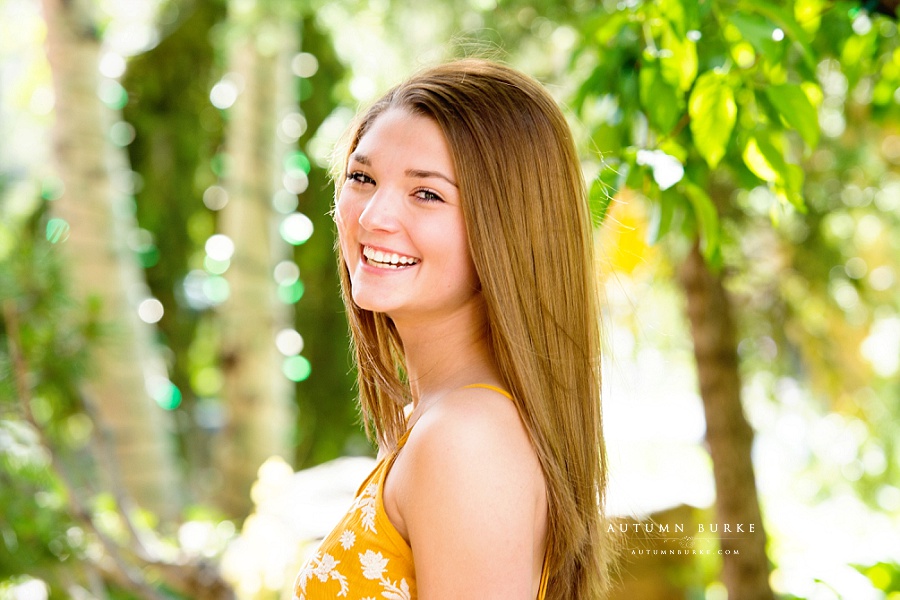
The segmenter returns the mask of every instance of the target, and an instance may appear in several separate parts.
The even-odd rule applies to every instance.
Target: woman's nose
[[[397,194],[385,189],[379,189],[371,196],[360,214],[358,222],[364,229],[372,231],[391,231],[397,228],[400,204],[397,199]]]

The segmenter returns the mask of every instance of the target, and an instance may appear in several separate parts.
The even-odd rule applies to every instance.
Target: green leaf
[[[688,27],[688,17],[685,5],[681,0],[657,0],[657,4],[660,16],[668,20],[675,33],[680,37],[685,37]],[[693,4],[693,0],[687,0],[688,4]]]
[[[783,53],[780,42],[773,40],[773,33],[777,26],[763,16],[758,14],[739,12],[735,12],[729,15],[729,20],[740,32],[744,39],[752,45],[756,51],[769,57],[777,57]]]
[[[736,119],[737,111],[733,89],[728,85],[724,75],[710,70],[699,77],[689,99],[690,128],[696,148],[711,168],[715,168],[724,156]]]
[[[647,242],[652,245],[658,243],[661,238],[671,229],[676,201],[674,194],[662,192],[659,196],[650,202],[650,215],[647,232]]]
[[[798,45],[801,50],[801,57],[804,61],[797,66],[804,66],[806,71],[805,76],[813,79],[816,67],[815,53],[809,43],[809,35],[798,23],[791,10],[786,8],[780,3],[769,0],[752,0],[752,2],[741,1],[735,14],[754,12],[761,14],[769,21],[781,29],[785,34],[786,39]],[[780,46],[778,50],[769,58],[779,58],[785,46]]]
[[[594,179],[589,190],[589,203],[592,222],[595,226],[601,225],[605,219],[614,197],[618,190],[617,186],[620,176],[618,172],[608,165],[604,165],[598,177]]]
[[[720,247],[721,229],[717,210],[710,197],[703,188],[689,181],[683,181],[682,186],[683,191],[690,202],[695,216],[698,234],[700,239],[700,249],[707,261],[716,266],[720,258]]]
[[[793,84],[781,84],[767,87],[765,91],[768,98],[776,108],[785,122],[799,133],[809,147],[813,148],[817,145],[820,134],[817,111],[801,87]]]
[[[775,195],[783,202],[788,203],[801,213],[807,213],[807,208],[802,195],[802,191],[805,174],[803,170],[800,166],[788,163],[786,166],[784,180],[775,186]]]
[[[628,24],[632,17],[628,12],[622,11],[618,11],[609,15],[604,15],[602,20],[594,33],[595,40],[602,46],[608,46],[612,45],[621,32]]]
[[[641,69],[639,77],[640,91],[640,102],[652,125],[656,127],[660,134],[669,134],[677,123],[683,111],[683,104],[679,94],[663,77],[657,63],[646,61]]]
[[[743,154],[743,159],[748,168],[762,180],[774,183],[785,180],[787,176],[787,164],[782,154],[763,134],[748,139]]]
[[[743,158],[744,162],[747,166],[756,176],[765,181],[774,182],[777,178],[777,173],[774,166],[768,161],[762,152],[755,138],[750,138],[745,147],[743,154]]]
[[[698,59],[696,43],[678,34],[669,22],[665,24],[660,42],[662,52],[659,59],[661,72],[664,78],[678,90],[684,92],[690,88],[697,76],[698,68]]]

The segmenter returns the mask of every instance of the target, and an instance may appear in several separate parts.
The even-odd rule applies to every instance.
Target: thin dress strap
[[[546,597],[549,578],[549,547],[545,551],[543,563],[542,567],[542,571],[539,589],[537,597],[537,600],[544,600]]]
[[[512,395],[507,391],[495,386],[489,384],[477,383],[468,385],[464,386],[463,385],[463,389],[470,388],[483,388],[491,390],[501,394],[512,400]]]

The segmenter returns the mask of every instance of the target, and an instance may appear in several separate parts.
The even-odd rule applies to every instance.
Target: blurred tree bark
[[[697,242],[686,257],[680,272],[680,281],[685,293],[706,425],[706,440],[712,461],[715,484],[717,523],[754,525],[755,533],[739,539],[720,534],[720,545],[724,553],[722,578],[732,600],[770,600],[774,597],[768,582],[769,573],[765,535],[762,523],[751,453],[753,432],[743,412],[737,345],[730,298],[724,288],[721,274],[713,273],[701,253]]]
[[[136,230],[130,191],[131,172],[124,152],[109,142],[108,133],[117,115],[98,97],[101,42],[94,22],[83,3],[43,0],[42,6],[47,28],[46,48],[53,78],[56,117],[53,131],[56,168],[64,186],[64,194],[53,204],[53,213],[69,226],[59,225],[58,234],[69,237],[61,246],[68,262],[73,294],[83,309],[94,312],[102,333],[93,351],[91,369],[82,386],[83,396],[97,416],[96,426],[109,441],[123,488],[139,504],[165,518],[175,517],[180,508],[179,476],[171,440],[172,424],[169,417],[152,399],[150,394],[171,392],[164,361],[155,343],[152,326],[138,319],[137,302],[149,296],[139,263],[127,243]]]
[[[262,462],[275,454],[291,461],[291,434],[294,426],[293,386],[281,371],[282,358],[275,345],[275,333],[291,324],[291,306],[278,300],[273,275],[276,264],[289,257],[288,247],[278,232],[278,216],[272,205],[273,194],[282,188],[283,159],[288,147],[275,136],[280,117],[297,108],[290,63],[298,48],[299,26],[289,9],[272,2],[231,1],[229,5],[229,71],[239,87],[238,97],[231,109],[225,133],[227,164],[223,183],[230,200],[220,213],[219,232],[232,240],[235,248],[226,276],[230,289],[230,298],[219,307],[222,330],[223,397],[228,421],[217,441],[214,461],[223,479],[219,506],[229,515],[243,518],[253,508],[249,492]]]

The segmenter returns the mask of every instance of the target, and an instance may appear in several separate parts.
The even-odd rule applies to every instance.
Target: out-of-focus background
[[[423,3],[412,0],[0,0],[0,598],[290,598],[290,583],[305,558],[346,507],[373,462],[373,449],[360,428],[334,258],[329,171],[334,147],[356,111],[418,68],[457,56],[491,56],[544,81],[570,117],[590,190],[604,293],[604,404],[614,533],[622,537],[616,599],[900,599],[900,293],[900,51],[895,2],[808,0],[457,0]]]

